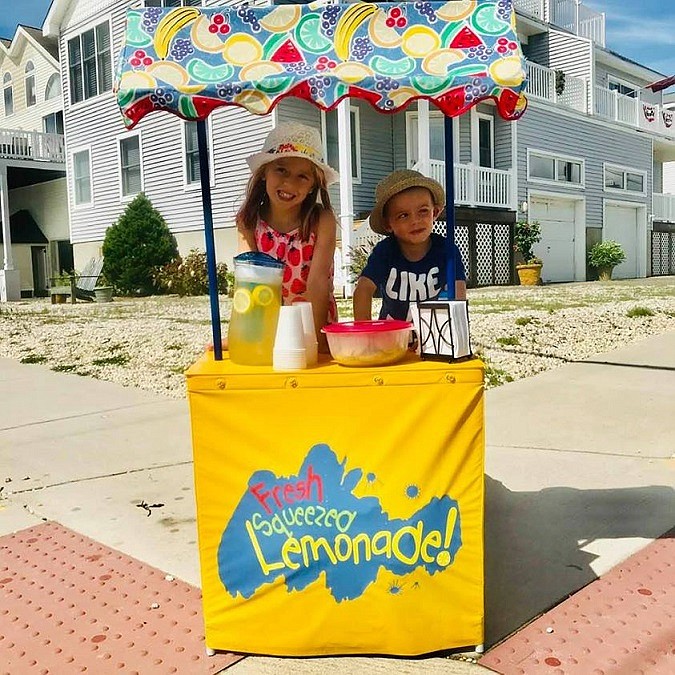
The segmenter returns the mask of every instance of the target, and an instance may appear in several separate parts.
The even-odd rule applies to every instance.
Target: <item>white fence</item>
[[[12,159],[26,159],[57,162],[65,162],[65,140],[64,135],[11,129],[0,129],[0,157]]]
[[[557,104],[562,104],[582,112],[588,112],[587,82],[581,78],[562,73],[558,88],[556,88],[556,70],[527,61],[527,81],[526,94],[532,97],[550,101]]]

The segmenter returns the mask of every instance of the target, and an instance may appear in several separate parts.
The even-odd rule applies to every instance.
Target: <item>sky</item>
[[[583,4],[592,10],[606,13],[607,29],[607,47],[616,52],[666,75],[675,75],[675,50],[673,46],[675,39],[675,1],[668,0],[583,0]],[[0,0],[0,37],[12,38],[18,23],[41,27],[52,0]]]

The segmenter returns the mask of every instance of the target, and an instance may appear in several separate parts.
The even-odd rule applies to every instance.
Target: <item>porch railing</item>
[[[653,193],[653,211],[654,219],[658,221],[675,222],[675,195],[669,194]]]
[[[513,198],[514,176],[512,170],[503,170],[481,167],[471,164],[454,164],[455,194],[455,204],[459,204],[473,207],[477,206],[515,209]],[[431,160],[428,175],[436,180],[445,187],[445,162],[440,160]],[[412,167],[420,171],[419,163]]]
[[[527,61],[527,86],[526,91],[527,95],[567,106],[582,112],[588,112],[587,82],[583,79],[563,73],[561,77],[557,75],[555,70]],[[559,78],[559,84],[556,88],[556,79]]]
[[[65,140],[63,135],[58,134],[10,129],[0,129],[0,157],[10,159],[23,159],[58,162],[65,162]]]
[[[578,4],[576,0],[515,0],[514,5],[517,10],[565,29],[577,35],[591,40],[604,47],[605,43],[605,15],[594,11],[582,4]]]

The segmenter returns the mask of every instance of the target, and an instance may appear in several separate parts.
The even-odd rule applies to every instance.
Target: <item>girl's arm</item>
[[[251,251],[257,251],[257,246],[255,240],[255,234],[253,230],[246,228],[239,222],[237,222],[238,238],[238,253],[241,253]]]
[[[327,324],[329,304],[329,295],[331,291],[332,283],[330,274],[334,259],[337,226],[335,218],[331,211],[323,210],[316,227],[316,237],[313,256],[307,281],[306,299],[312,303],[314,320],[320,352],[328,353],[327,339],[320,329]]]
[[[373,281],[367,277],[361,276],[358,280],[354,291],[353,300],[353,305],[354,321],[372,320],[372,300],[376,291],[377,287]]]

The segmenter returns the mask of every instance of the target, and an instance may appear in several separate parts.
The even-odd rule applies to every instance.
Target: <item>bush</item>
[[[377,242],[372,240],[367,240],[365,243],[357,246],[353,246],[349,248],[350,256],[350,263],[347,267],[347,272],[349,276],[349,280],[353,283],[357,281],[363,270],[368,260],[370,254]]]
[[[597,269],[606,268],[612,268],[621,263],[626,259],[625,252],[618,242],[611,240],[596,243],[591,249],[588,256],[590,266]]]
[[[541,264],[542,260],[534,256],[532,247],[541,240],[541,230],[539,221],[527,221],[521,220],[516,223],[514,241],[514,250],[522,255],[524,264]]]
[[[155,282],[160,291],[171,293],[175,293],[181,296],[188,296],[203,295],[208,293],[208,275],[206,254],[193,248],[184,259],[178,257],[157,270],[155,276]],[[226,263],[218,263],[216,267],[219,293],[226,294],[228,290],[228,269]]]
[[[142,192],[128,205],[118,221],[107,230],[102,250],[104,258],[104,273],[117,290],[124,294],[135,294],[148,295],[155,291],[154,273],[157,268],[167,264],[178,255],[176,242],[161,214],[153,207],[149,199]]]

